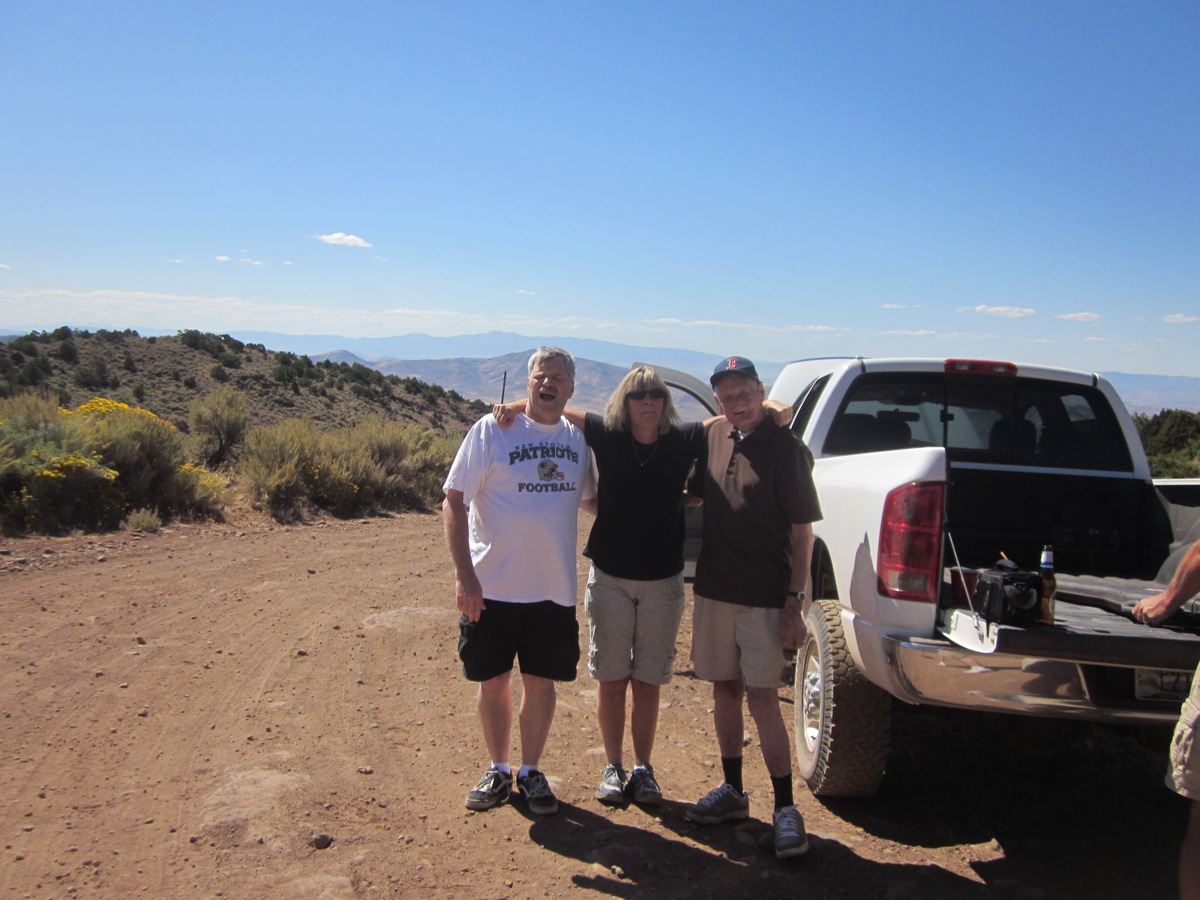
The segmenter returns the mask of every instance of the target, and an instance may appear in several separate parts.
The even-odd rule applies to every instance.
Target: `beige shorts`
[[[778,688],[783,686],[782,674],[785,664],[783,647],[778,628],[780,609],[744,606],[713,600],[696,595],[693,620],[692,660],[697,677],[710,682],[743,679],[747,686],[758,688]]]
[[[589,672],[597,681],[616,681],[629,677],[651,685],[665,685],[673,677],[676,654],[676,640],[685,605],[683,574],[655,580],[633,580],[614,577],[592,566],[589,573],[584,603],[589,626]]]
[[[1178,793],[1193,800],[1200,800],[1200,742],[1197,738],[1197,726],[1200,719],[1200,669],[1198,675],[1194,675],[1190,695],[1184,703],[1175,730],[1170,753],[1170,770],[1166,779],[1167,786]]]

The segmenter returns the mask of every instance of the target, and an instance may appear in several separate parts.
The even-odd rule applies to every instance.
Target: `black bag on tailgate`
[[[1036,573],[1022,570],[1011,560],[1001,559],[991,568],[979,573],[972,604],[974,610],[988,620],[1003,624],[1022,625],[1032,623],[1038,610],[1042,588],[1042,578]]]

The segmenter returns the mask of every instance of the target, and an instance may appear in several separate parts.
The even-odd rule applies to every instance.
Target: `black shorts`
[[[520,672],[557,681],[574,681],[579,660],[579,628],[574,607],[566,607],[551,601],[531,603],[511,603],[485,599],[483,611],[478,621],[470,622],[465,615],[460,617],[459,653],[465,677],[470,681],[481,682],[511,671],[515,660],[519,661]]]

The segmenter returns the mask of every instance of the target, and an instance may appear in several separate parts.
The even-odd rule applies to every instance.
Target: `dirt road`
[[[1028,755],[968,718],[931,714],[901,716],[886,785],[874,800],[821,803],[797,786],[813,845],[808,859],[784,864],[757,846],[769,819],[770,789],[756,745],[746,749],[753,818],[743,825],[699,828],[682,819],[682,806],[716,784],[720,770],[711,729],[709,689],[691,677],[686,617],[677,678],[665,691],[655,764],[668,799],[660,809],[604,808],[591,797],[604,762],[594,715],[595,685],[585,673],[563,688],[544,766],[564,806],[558,815],[538,820],[517,804],[478,814],[464,809],[463,798],[485,764],[471,689],[459,676],[451,574],[437,516],[406,516],[284,527],[257,521],[173,528],[157,534],[10,540],[0,543],[0,893],[5,897],[486,897],[553,897],[574,891],[619,897],[1022,898],[1170,897],[1185,806],[1161,785],[1163,756],[1119,735],[1065,736],[1043,754]]]

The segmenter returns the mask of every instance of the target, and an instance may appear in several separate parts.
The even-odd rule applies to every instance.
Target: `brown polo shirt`
[[[772,608],[784,605],[791,576],[791,525],[812,523],[823,518],[811,473],[813,457],[800,440],[768,416],[748,435],[740,439],[728,424],[711,427],[708,436],[708,467],[694,477],[689,489],[703,497],[704,523],[702,547],[697,564],[694,592],[703,597],[741,605]]]

